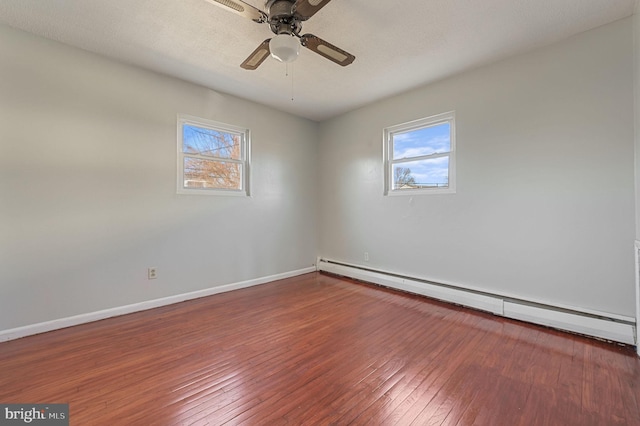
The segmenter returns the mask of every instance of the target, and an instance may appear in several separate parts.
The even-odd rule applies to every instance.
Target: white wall
[[[320,255],[326,258],[527,299],[634,317],[634,172],[632,19],[625,19],[555,44],[400,95],[322,123],[320,130]],[[382,136],[383,127],[453,110],[457,113],[457,194],[451,195],[383,197]],[[363,252],[369,252],[370,262],[364,262]]]
[[[640,240],[640,2],[637,2],[633,18],[633,44],[634,66],[633,80],[634,82],[634,123],[635,131],[634,135],[635,145],[635,166],[636,210],[636,240]]]
[[[640,108],[640,16],[639,12],[640,2],[636,2],[635,14],[633,17],[633,32],[634,66],[634,120],[635,162],[635,214],[636,221],[635,225],[636,246],[640,240]],[[635,295],[636,311],[636,324],[640,324],[640,271],[637,269],[640,263],[636,258],[636,291]],[[636,325],[636,343],[640,340],[639,338],[638,326]],[[638,355],[640,355],[640,343],[636,347]],[[638,258],[638,247],[635,247],[634,252]]]
[[[635,156],[636,186],[636,240],[640,240],[640,1],[636,8],[636,13],[633,17],[633,38],[634,60],[634,113],[635,135]]]
[[[0,331],[16,327],[301,269],[313,265],[316,254],[316,168],[317,124],[260,105],[123,64],[2,26],[0,39]],[[251,128],[252,134],[253,198],[176,195],[176,117],[179,112]],[[157,266],[159,278],[149,282],[145,274],[148,266]]]

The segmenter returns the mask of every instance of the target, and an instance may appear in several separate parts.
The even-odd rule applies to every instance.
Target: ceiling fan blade
[[[248,70],[254,70],[258,68],[261,64],[270,54],[269,43],[270,39],[267,39],[260,44],[249,56],[241,65],[242,68]]]
[[[350,64],[355,60],[355,56],[327,42],[312,34],[306,34],[300,37],[302,45],[324,57],[342,66],[346,66]]]
[[[294,7],[295,14],[299,16],[301,20],[307,20],[316,13],[331,0],[297,0]]]
[[[258,23],[262,23],[267,21],[267,15],[262,11],[249,4],[248,4],[241,0],[204,0],[210,3],[221,7],[228,11],[235,13],[250,19]]]

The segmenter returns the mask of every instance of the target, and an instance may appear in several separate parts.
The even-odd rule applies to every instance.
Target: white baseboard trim
[[[187,293],[127,305],[98,311],[15,328],[0,331],[0,342],[12,340],[28,336],[100,320],[108,318],[146,310],[221,293],[249,287],[317,271],[317,266],[310,267],[278,274],[230,284],[205,289]]]
[[[498,315],[585,335],[627,344],[635,345],[635,318],[627,317],[565,306],[555,306],[550,304],[493,294],[447,284],[441,284],[417,278],[402,276],[398,274],[385,272],[320,258],[317,264],[318,270],[377,284],[485,311]]]

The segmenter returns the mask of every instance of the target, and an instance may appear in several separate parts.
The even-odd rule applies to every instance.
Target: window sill
[[[443,188],[421,189],[408,189],[400,190],[386,191],[384,195],[387,196],[405,196],[424,195],[447,194],[455,194],[456,192],[455,188]]]

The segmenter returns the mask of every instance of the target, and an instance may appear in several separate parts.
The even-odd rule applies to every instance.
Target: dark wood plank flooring
[[[633,349],[556,331],[328,275],[314,273],[254,287],[12,341],[0,344],[0,403],[69,403],[71,425],[219,425],[223,424],[378,425],[640,425],[640,362]]]

